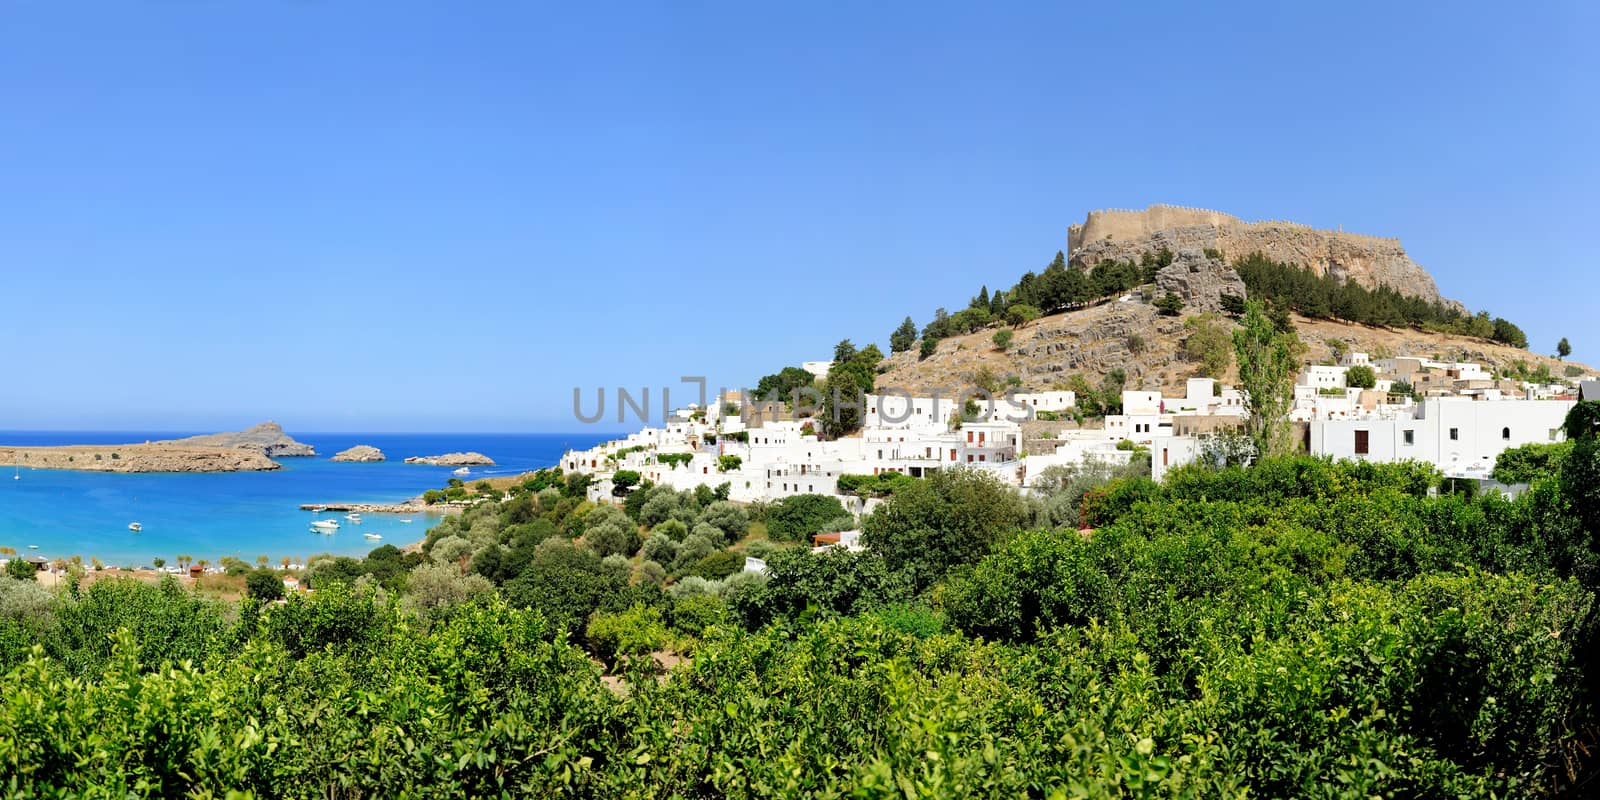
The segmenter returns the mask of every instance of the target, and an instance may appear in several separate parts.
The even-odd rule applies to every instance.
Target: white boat
[[[340,527],[338,522],[334,520],[318,520],[311,523],[311,528],[313,532],[322,533],[332,533]]]
[[[27,546],[31,550],[35,550],[39,549],[39,546],[35,544],[31,544]]]
[[[365,533],[363,535],[365,539],[372,540],[380,540],[383,538],[380,534],[372,533]]]
[[[138,522],[133,522],[129,524],[128,529],[133,532],[138,532],[142,531],[142,524]]]
[[[463,466],[453,471],[453,475],[462,476],[469,475],[471,470],[467,467]]]
[[[353,512],[345,515],[345,519],[358,524],[362,521],[361,514]]]
[[[406,518],[408,519],[400,519],[399,522],[403,524],[408,524],[412,523],[412,519]]]
[[[19,465],[14,473],[14,480],[20,480],[20,467]]]

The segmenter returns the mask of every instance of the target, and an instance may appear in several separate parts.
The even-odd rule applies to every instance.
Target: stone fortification
[[[1410,259],[1398,239],[1319,229],[1289,221],[1247,222],[1221,211],[1155,204],[1144,211],[1116,209],[1089,212],[1083,224],[1069,226],[1069,262],[1084,269],[1105,260],[1137,259],[1145,253],[1165,248],[1175,253],[1187,250],[1212,251],[1228,262],[1257,251],[1275,260],[1307,266],[1320,275],[1330,274],[1373,289],[1382,284],[1402,293],[1431,300],[1443,300],[1432,276]]]

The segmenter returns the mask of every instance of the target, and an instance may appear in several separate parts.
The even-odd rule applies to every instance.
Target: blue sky
[[[1045,265],[1087,210],[1165,202],[1397,237],[1452,297],[1520,323],[1542,353],[1568,335],[1580,360],[1600,361],[1594,240],[1599,57],[1588,43],[1600,19],[1588,4],[1264,4],[1220,10],[1204,4],[704,3],[639,5],[316,1],[241,3],[156,0],[83,6],[39,1],[0,5],[0,330],[8,360],[0,384],[0,428],[214,429],[274,417],[293,430],[573,430],[572,387],[663,386],[695,374],[729,386],[829,352],[840,337],[883,345],[893,325]]]

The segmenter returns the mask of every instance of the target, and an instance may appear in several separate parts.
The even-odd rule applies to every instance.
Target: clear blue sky
[[[0,4],[0,322],[0,428],[213,429],[274,417],[293,430],[568,430],[573,386],[663,386],[695,373],[732,386],[830,351],[840,337],[883,345],[892,326],[1044,265],[1088,209],[1166,202],[1398,237],[1450,296],[1521,323],[1540,352],[1569,335],[1579,358],[1600,361],[1595,248],[1599,17],[1590,4],[1265,3],[1224,12],[1206,4],[710,3],[648,5],[172,0],[84,5],[35,0]]]

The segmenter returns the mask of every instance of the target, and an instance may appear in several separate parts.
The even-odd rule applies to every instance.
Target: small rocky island
[[[484,454],[476,452],[460,452],[431,456],[408,457],[403,460],[405,464],[418,464],[438,466],[495,466],[497,463]]]
[[[209,434],[149,443],[155,445],[243,449],[256,451],[269,458],[286,457],[309,457],[317,454],[311,446],[297,441],[286,435],[279,423],[268,421],[239,432]]]
[[[384,453],[376,447],[365,445],[356,445],[334,455],[330,461],[339,462],[369,463],[382,462],[386,460]]]

